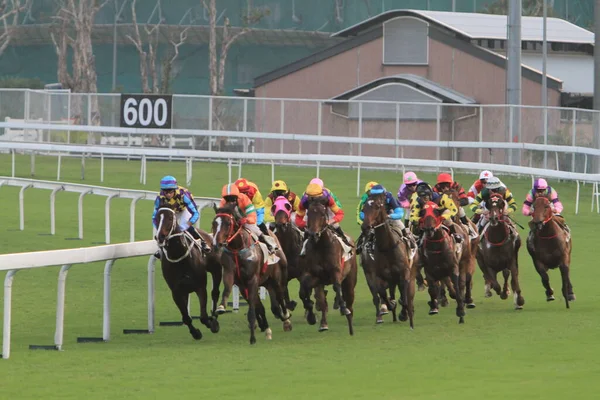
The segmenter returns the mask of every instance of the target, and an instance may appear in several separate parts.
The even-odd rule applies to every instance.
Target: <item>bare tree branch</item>
[[[2,21],[3,31],[0,37],[0,56],[3,54],[13,38],[13,32],[18,24],[19,17],[19,13],[30,8],[32,4],[32,0],[26,0],[24,4],[22,4],[21,0],[10,0],[10,9],[8,6],[8,0],[3,0],[0,11],[0,20]]]
[[[136,46],[140,59],[140,75],[142,90],[143,93],[149,93],[150,91],[148,79],[147,58],[147,54],[143,47],[143,43],[141,37],[137,20],[136,6],[137,0],[133,0],[131,5],[132,17],[132,21],[134,28],[134,38],[129,35],[125,36]]]

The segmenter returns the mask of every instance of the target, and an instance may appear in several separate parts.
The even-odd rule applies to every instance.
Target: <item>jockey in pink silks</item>
[[[523,204],[522,211],[523,215],[528,216],[532,215],[531,207],[537,197],[546,197],[549,201],[555,216],[562,228],[569,232],[570,230],[561,214],[563,210],[563,206],[555,189],[549,186],[546,180],[542,178],[538,178],[534,182],[533,188],[529,191]]]

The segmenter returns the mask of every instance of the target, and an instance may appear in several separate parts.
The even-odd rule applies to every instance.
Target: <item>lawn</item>
[[[317,398],[370,399],[378,397],[420,399],[503,399],[510,397],[529,399],[597,398],[600,348],[596,343],[600,331],[594,305],[600,298],[591,287],[599,280],[595,232],[600,215],[590,212],[591,186],[583,187],[579,215],[574,216],[575,183],[549,181],[560,193],[573,234],[572,280],[577,298],[569,311],[558,293],[556,302],[546,303],[543,287],[524,247],[520,253],[520,280],[526,303],[523,311],[514,311],[511,300],[484,299],[481,272],[476,271],[474,295],[477,308],[468,312],[465,325],[458,325],[452,304],[435,316],[428,316],[427,292],[417,292],[415,330],[411,332],[405,323],[391,323],[391,317],[377,327],[370,294],[360,270],[355,311],[355,336],[349,337],[344,317],[332,313],[329,332],[318,334],[316,326],[307,326],[299,309],[293,314],[294,331],[284,334],[280,323],[269,313],[274,339],[268,343],[261,334],[256,345],[250,347],[244,311],[220,317],[221,331],[214,335],[202,326],[203,339],[195,342],[184,327],[157,327],[153,335],[122,335],[123,328],[146,328],[146,257],[116,261],[112,277],[112,336],[110,342],[77,344],[77,336],[101,336],[103,263],[73,266],[67,280],[64,352],[27,350],[29,344],[52,344],[55,324],[57,267],[18,272],[13,287],[12,350],[10,360],[0,360],[0,399],[50,398],[71,399],[171,398],[186,397],[216,398],[305,399]],[[57,196],[56,236],[50,236],[49,191],[28,189],[25,195],[25,231],[19,231],[18,187],[0,187],[1,253],[47,250],[91,245],[104,239],[104,197],[85,196],[84,240],[66,240],[77,236],[77,194],[60,192]],[[133,189],[156,190],[160,177],[169,173],[185,181],[185,164],[181,162],[148,162],[148,185],[139,184],[139,161],[106,160],[104,183],[99,183],[100,161],[87,159],[85,180],[81,181],[81,165],[79,159],[63,159],[61,181]],[[356,195],[356,171],[341,169],[321,169],[321,178],[339,197],[347,214],[342,227],[355,238],[359,230],[355,221]],[[191,191],[197,196],[218,196],[227,179],[227,168],[223,164],[195,163]],[[114,199],[111,206],[112,243],[125,242],[129,237],[129,200]],[[180,317],[161,275],[157,272],[156,321],[176,320]],[[286,180],[293,190],[301,193],[315,172],[315,168],[275,167],[276,178]],[[151,201],[138,202],[136,217],[136,239],[151,239]],[[401,180],[400,172],[362,171],[361,187],[369,180],[378,180],[395,193]],[[243,166],[243,176],[257,183],[265,195],[270,187],[270,166]],[[35,179],[56,180],[56,158],[37,156]],[[532,180],[528,178],[501,177],[521,203]],[[30,178],[30,157],[17,156],[17,176]],[[0,175],[11,175],[10,156],[0,154]],[[457,174],[457,179],[468,187],[476,177],[472,174]],[[560,294],[560,275],[556,270],[551,273],[552,286]],[[203,212],[202,228],[209,229],[212,211]],[[291,283],[291,293],[297,298],[297,283]],[[421,174],[427,180],[434,181],[434,174]],[[525,226],[525,217],[516,218]]]

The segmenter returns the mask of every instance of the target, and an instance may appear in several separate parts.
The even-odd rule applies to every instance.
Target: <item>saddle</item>
[[[342,247],[343,251],[343,261],[345,262],[349,260],[352,256],[353,252],[353,247],[348,246],[344,241],[338,234],[334,232],[334,236],[338,241]]]

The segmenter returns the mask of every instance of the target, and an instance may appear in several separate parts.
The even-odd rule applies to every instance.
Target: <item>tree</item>
[[[179,33],[179,37],[169,37],[169,42],[172,46],[172,51],[161,59],[160,78],[158,71],[157,56],[159,45],[159,38],[161,27],[163,20],[159,13],[158,20],[155,24],[144,24],[144,29],[147,40],[147,45],[144,44],[137,21],[136,4],[137,0],[133,0],[131,5],[132,15],[132,21],[134,28],[134,36],[128,35],[126,36],[135,46],[139,55],[142,90],[145,93],[165,93],[169,92],[170,84],[173,77],[173,66],[179,55],[179,48],[187,41],[188,26]],[[158,2],[160,6],[160,0]]]
[[[0,3],[0,19],[2,22],[4,28],[0,36],[0,55],[1,57],[13,38],[15,29],[17,27],[20,13],[30,8],[33,0],[2,0]]]
[[[543,16],[543,0],[522,0],[522,16]],[[509,0],[497,0],[492,3],[486,6],[482,11],[483,13],[504,15],[508,15]],[[554,14],[553,8],[548,4],[547,9],[548,16],[552,17]]]

